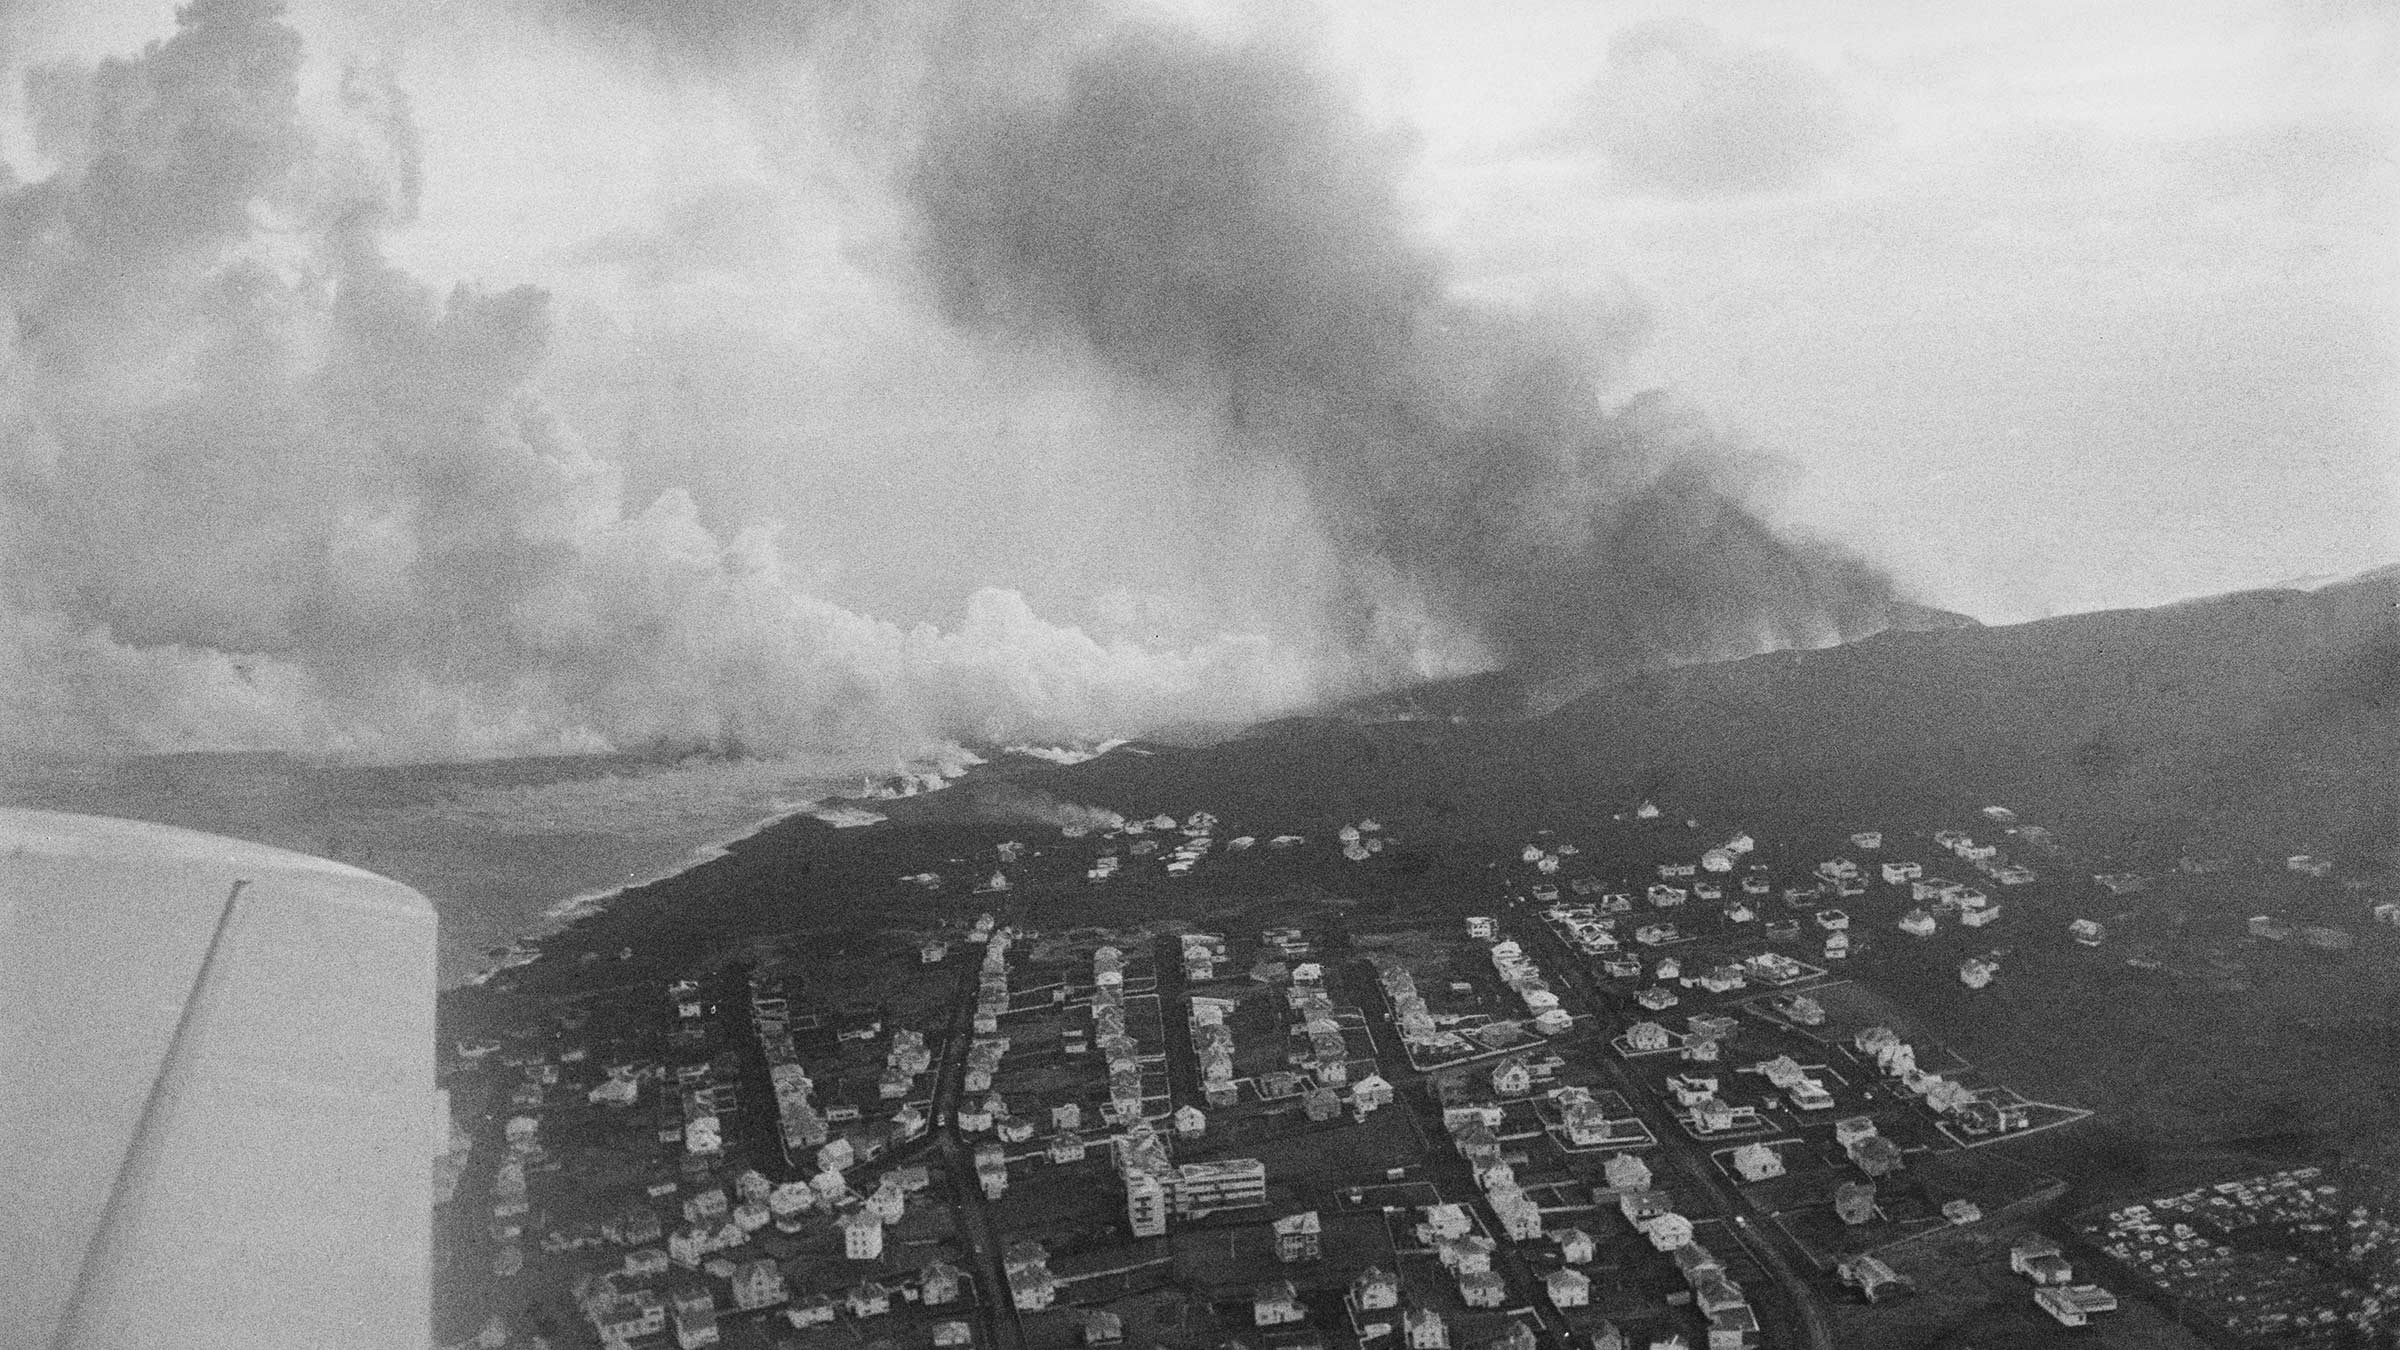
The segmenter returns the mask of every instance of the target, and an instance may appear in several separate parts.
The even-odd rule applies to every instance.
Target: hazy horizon
[[[1263,715],[1412,678],[1544,659],[1641,664],[1828,641],[1875,626],[1890,594],[2005,622],[2358,572],[2396,558],[2392,113],[2400,23],[2370,4],[2133,5],[1959,18],[1896,5],[1159,5],[839,7],[544,0],[426,6],[227,0],[175,5],[35,3],[0,14],[0,286],[21,317],[0,357],[3,679],[16,743],[92,754],[252,748],[383,761],[704,745],[894,754],[944,739],[1062,738]],[[124,164],[148,196],[109,195]]]

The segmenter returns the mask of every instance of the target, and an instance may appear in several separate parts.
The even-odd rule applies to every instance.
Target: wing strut
[[[116,1173],[98,1224],[95,1228],[53,1340],[50,1350],[70,1350],[79,1344],[80,1325],[90,1277],[119,1220],[119,1213],[174,1071],[242,890],[250,883],[245,878],[233,881],[157,1072],[146,1095],[124,1159]]]

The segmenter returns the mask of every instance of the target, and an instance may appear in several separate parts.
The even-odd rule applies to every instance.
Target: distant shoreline
[[[483,956],[476,969],[459,979],[443,982],[442,989],[481,984],[503,971],[525,965],[541,957],[539,942],[566,930],[580,919],[600,913],[630,892],[670,881],[727,856],[736,845],[755,837],[785,821],[820,809],[820,802],[813,800],[769,813],[741,829],[692,847],[682,858],[648,876],[611,885],[592,888],[544,906],[534,924],[512,940],[507,955],[497,958]]]
[[[873,807],[929,796],[965,779],[988,761],[971,752],[959,756],[919,761],[885,780],[885,788],[851,793],[831,793],[778,807],[744,825],[693,847],[675,862],[645,877],[588,889],[544,906],[534,923],[512,938],[506,955],[496,958],[480,952],[471,972],[440,983],[443,990],[482,985],[501,973],[542,959],[542,941],[558,936],[581,921],[599,915],[634,892],[671,883],[731,855],[735,849],[795,820],[814,819],[835,830],[883,824],[890,818]]]

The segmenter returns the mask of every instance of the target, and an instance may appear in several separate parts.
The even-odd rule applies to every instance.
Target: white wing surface
[[[0,809],[0,1272],[0,1343],[64,1350],[422,1350],[427,1343],[436,922],[430,905],[410,888],[347,865],[191,831],[84,816]]]

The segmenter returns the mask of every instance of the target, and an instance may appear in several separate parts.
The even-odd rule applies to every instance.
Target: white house
[[[1352,1298],[1358,1308],[1369,1311],[1393,1308],[1399,1304],[1400,1284],[1396,1275],[1376,1267],[1370,1267],[1354,1278],[1351,1287]]]
[[[1418,1228],[1420,1239],[1430,1243],[1466,1236],[1473,1228],[1473,1223],[1464,1206],[1454,1202],[1444,1202],[1424,1207],[1425,1218]]]
[[[844,1216],[838,1225],[843,1234],[845,1255],[849,1260],[868,1261],[880,1259],[883,1252],[884,1222],[872,1212],[863,1209]]]
[[[1735,1169],[1745,1182],[1757,1182],[1784,1175],[1786,1169],[1780,1155],[1769,1145],[1754,1142],[1740,1146],[1734,1151],[1733,1162]]]
[[[1289,1280],[1277,1280],[1260,1286],[1254,1291],[1253,1300],[1254,1325],[1262,1327],[1301,1322],[1305,1319],[1305,1311],[1299,1303],[1295,1286]]]
[[[1652,1171],[1640,1156],[1629,1151],[1612,1154],[1604,1163],[1604,1178],[1608,1188],[1620,1192],[1647,1190],[1653,1183]]]
[[[1570,1268],[1561,1268],[1547,1275],[1544,1281],[1548,1298],[1555,1307],[1562,1309],[1589,1306],[1591,1297],[1591,1280],[1583,1272]]]
[[[1662,1252],[1673,1251],[1691,1242],[1693,1237],[1693,1225],[1687,1217],[1670,1211],[1652,1216],[1643,1223],[1643,1231],[1655,1250]]]

